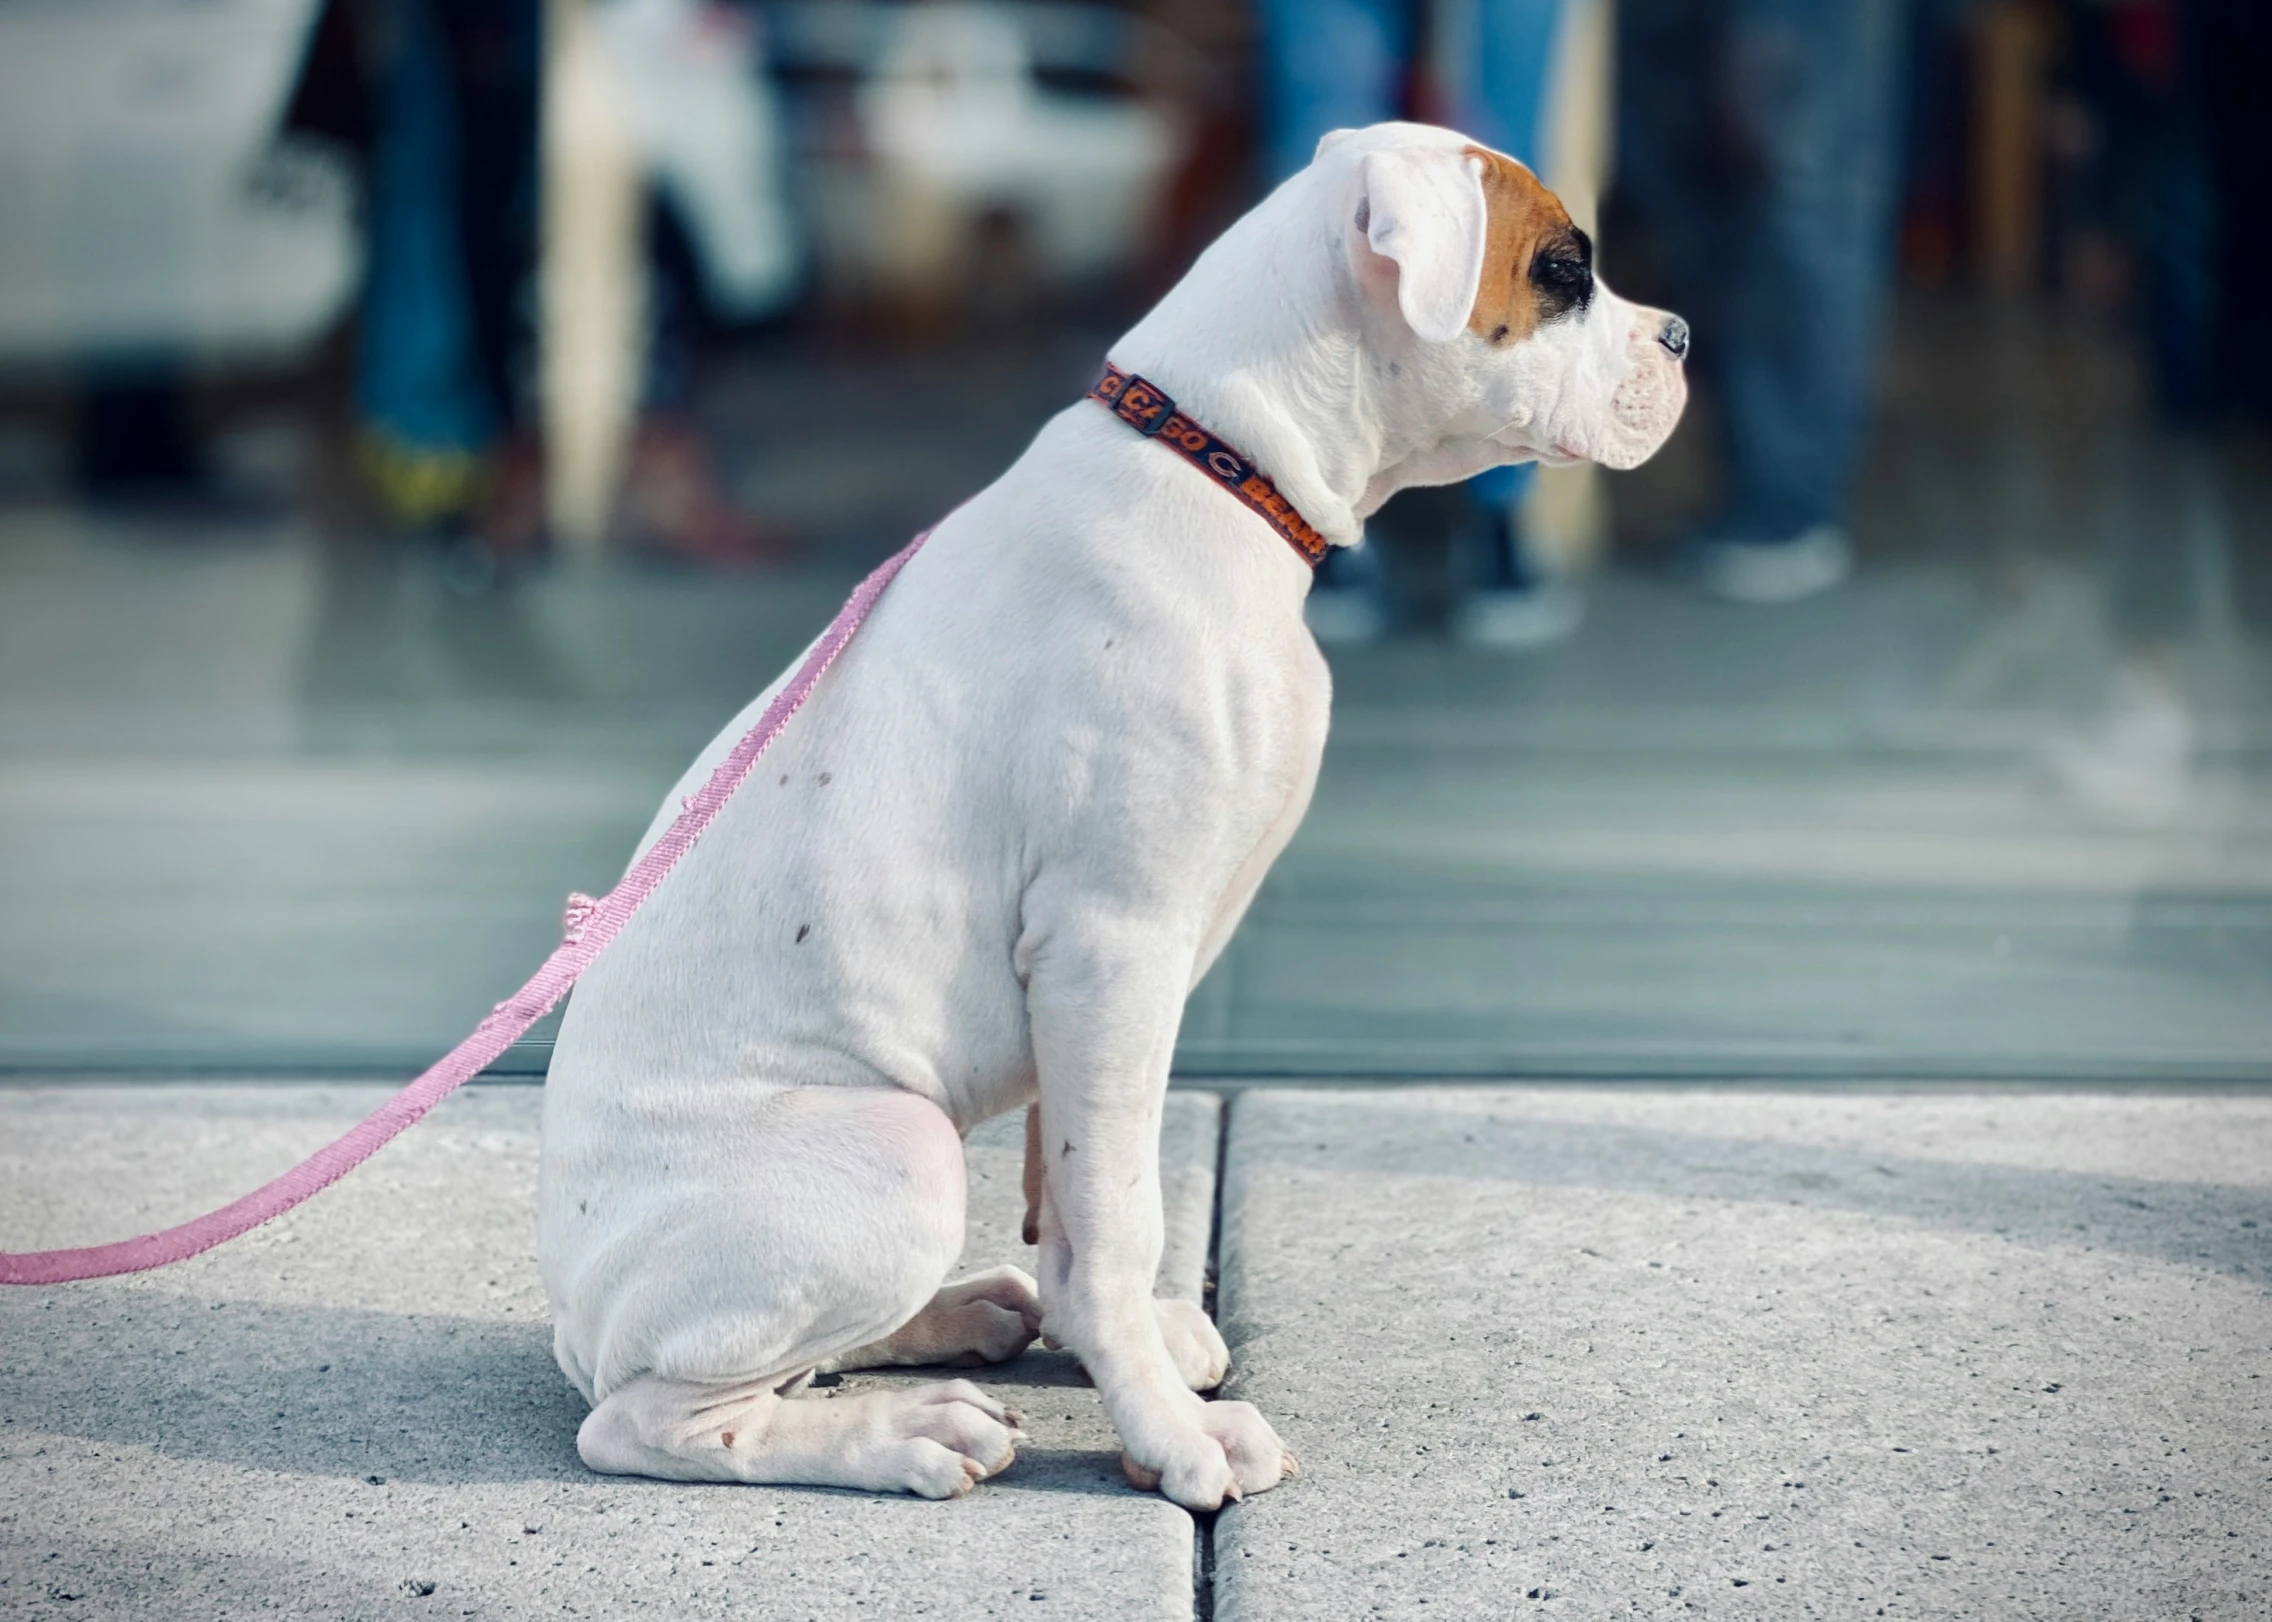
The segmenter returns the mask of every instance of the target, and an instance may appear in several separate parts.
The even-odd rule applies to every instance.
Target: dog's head
[[[1312,166],[1340,207],[1338,233],[1358,290],[1374,387],[1416,440],[1396,484],[1447,482],[1499,463],[1536,458],[1551,465],[1587,461],[1628,469],[1649,458],[1669,436],[1685,404],[1686,323],[1668,312],[1636,306],[1612,293],[1593,272],[1591,241],[1529,169],[1448,130],[1390,123],[1324,137]]]

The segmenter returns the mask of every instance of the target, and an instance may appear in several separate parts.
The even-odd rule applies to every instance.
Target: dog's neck
[[[1378,334],[1368,343],[1366,307],[1352,271],[1338,199],[1320,199],[1318,189],[1345,190],[1346,177],[1314,167],[1282,185],[1206,250],[1177,285],[1107,353],[1114,364],[1147,377],[1169,392],[1189,416],[1253,459],[1312,525],[1336,546],[1358,542],[1365,519],[1403,485],[1439,481],[1437,447],[1391,427]]]

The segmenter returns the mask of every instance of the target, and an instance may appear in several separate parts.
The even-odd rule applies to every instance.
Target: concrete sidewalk
[[[2260,1620],[2272,1602],[2272,1098],[1664,1091],[1591,1088],[1241,1095],[1227,1155],[1220,1315],[1239,1364],[1238,1391],[1273,1415],[1308,1475],[1223,1517],[1212,1554],[1218,1619],[1546,1615]]]
[[[1037,1350],[982,1377],[1026,1417],[1030,1441],[1006,1477],[948,1504],[809,1489],[718,1490],[590,1475],[573,1450],[584,1405],[555,1367],[532,1253],[537,1088],[470,1088],[332,1192],[232,1245],[159,1274],[62,1288],[0,1291],[0,1614],[98,1619],[629,1616],[794,1619],[1189,1619],[1193,1607],[1194,1526],[1184,1511],[1126,1486],[1100,1402],[1071,1357]],[[252,1187],[353,1122],[389,1090],[359,1086],[0,1088],[0,1234],[11,1249],[89,1242],[176,1221]],[[1199,1298],[1214,1190],[1217,1104],[1209,1095],[1178,1095],[1164,1133],[1171,1236],[1160,1289]],[[968,1269],[1032,1258],[1020,1244],[1022,1122],[995,1122],[971,1140]],[[846,1375],[844,1388],[942,1375]]]
[[[1231,1394],[1260,1402],[1305,1462],[1303,1477],[1203,1522],[1124,1485],[1095,1394],[1066,1357],[1038,1352],[981,1378],[1025,1409],[1033,1441],[1005,1477],[946,1505],[815,1490],[670,1486],[590,1477],[572,1451],[581,1405],[553,1367],[529,1250],[536,1090],[474,1088],[322,1200],[228,1248],[158,1276],[0,1295],[0,1615],[104,1618],[657,1616],[763,1618],[1347,1618],[1506,1615],[2262,1618],[2272,1599],[2272,1097],[1651,1090],[1608,1087],[1242,1093],[1229,1111],[1220,1310],[1239,1365]],[[371,1105],[383,1088],[183,1086],[0,1088],[0,1240],[13,1247],[88,1241],[175,1220],[268,1176]],[[1177,1094],[1169,1120],[1170,1249],[1161,1288],[1194,1295],[1206,1262],[1217,1147],[1213,1099]],[[1015,1121],[973,1138],[970,1266],[1020,1259]]]

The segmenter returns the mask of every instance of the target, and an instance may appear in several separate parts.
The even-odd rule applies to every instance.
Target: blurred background
[[[1094,377],[1106,346],[1210,239],[1335,126],[1403,115],[1456,124],[1534,164],[1593,232],[1610,282],[1691,319],[1698,400],[1668,450],[1636,474],[1510,474],[1400,498],[1321,582],[1310,613],[1335,667],[1338,711],[1315,809],[1187,1016],[1177,1069],[1189,1077],[1492,1075],[2262,1079],[2272,1061],[2272,100],[2272,17],[2250,0],[1142,0],[1119,5],[652,0],[0,0],[0,1070],[410,1073],[452,1043],[554,943],[565,892],[605,889],[683,763],[812,636],[863,571],[997,472]],[[540,1039],[502,1068],[541,1073]]]

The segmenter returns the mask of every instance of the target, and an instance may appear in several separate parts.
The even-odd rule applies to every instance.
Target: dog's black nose
[[[1676,315],[1668,315],[1664,320],[1656,339],[1676,360],[1684,359],[1690,346],[1690,330],[1687,323]]]

